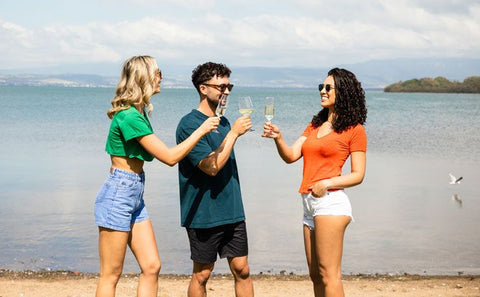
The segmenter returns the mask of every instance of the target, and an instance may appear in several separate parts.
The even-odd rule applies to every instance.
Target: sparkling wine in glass
[[[217,117],[220,117],[224,115],[226,111],[227,107],[227,95],[223,94],[222,94],[218,102],[217,109],[216,107],[215,113]],[[218,133],[219,133],[217,129],[216,129],[211,132]]]
[[[274,97],[266,97],[265,100],[265,105],[264,114],[267,121],[267,122],[271,122],[272,118],[273,120],[275,110],[274,103]]]
[[[240,97],[238,103],[239,113],[241,113],[243,115],[250,115],[253,111],[253,104],[250,96],[245,96],[247,97]],[[254,131],[254,129],[250,129],[249,131]]]

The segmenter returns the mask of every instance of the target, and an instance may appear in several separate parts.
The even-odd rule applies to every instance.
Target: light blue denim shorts
[[[337,190],[335,191],[328,191],[324,196],[320,197],[314,197],[311,193],[305,194],[301,194],[303,203],[304,214],[303,215],[303,224],[314,230],[314,217],[320,215],[325,215],[348,216],[353,220],[351,204],[349,198],[346,193],[342,190]]]
[[[95,205],[95,222],[98,226],[120,231],[131,231],[131,224],[143,221],[149,219],[143,197],[145,181],[145,173],[138,174],[121,170],[112,167],[111,173],[100,190],[96,198]]]

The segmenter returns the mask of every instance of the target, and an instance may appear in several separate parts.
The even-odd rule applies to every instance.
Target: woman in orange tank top
[[[273,138],[280,156],[286,163],[292,163],[303,157],[304,164],[303,171],[303,178],[299,191],[302,197],[304,210],[303,227],[305,250],[310,277],[313,283],[315,297],[324,296],[328,297],[339,296],[344,296],[343,285],[341,279],[341,263],[343,248],[343,239],[346,228],[352,219],[351,205],[348,197],[342,189],[360,184],[364,178],[366,163],[366,136],[364,126],[367,113],[364,90],[354,74],[344,69],[335,68],[329,71],[324,83],[319,85],[322,109],[313,118],[299,138],[290,147],[285,141],[278,126],[265,122],[263,137]],[[349,156],[351,160],[351,172],[342,176],[342,167]]]

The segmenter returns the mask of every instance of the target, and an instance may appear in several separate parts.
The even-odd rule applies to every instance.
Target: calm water
[[[480,95],[430,94],[391,94],[380,92],[366,92],[369,111],[367,129],[369,143],[367,157],[367,175],[362,185],[347,190],[353,205],[355,221],[347,230],[343,262],[343,273],[361,273],[480,274],[480,190],[478,186],[480,178]],[[96,193],[106,177],[109,163],[104,147],[109,121],[105,114],[114,89],[33,87],[0,87],[0,135],[3,140],[0,149],[0,222],[2,238],[0,242],[0,268],[17,270],[30,269],[62,269],[98,272],[97,229],[93,220],[93,204]],[[307,273],[301,231],[302,208],[297,191],[301,178],[301,162],[289,165],[282,163],[271,140],[260,138],[264,96],[275,96],[277,113],[273,121],[282,128],[289,144],[296,139],[319,107],[319,99],[316,90],[280,90],[235,88],[226,117],[233,119],[239,115],[234,108],[236,96],[251,95],[257,108],[252,116],[256,130],[240,138],[236,146],[249,233],[251,270],[255,273],[287,271],[302,274]],[[146,200],[156,233],[163,264],[162,273],[189,273],[191,269],[187,238],[179,223],[177,170],[155,161],[146,165],[147,179]],[[174,144],[174,131],[179,119],[199,103],[194,90],[166,89],[152,99],[155,107],[151,120],[157,135],[170,146]],[[125,266],[125,272],[139,272],[134,259],[129,253]],[[465,178],[461,185],[449,186],[449,172]],[[220,261],[215,272],[227,272],[226,262]],[[455,193],[464,201],[460,204],[451,199]]]

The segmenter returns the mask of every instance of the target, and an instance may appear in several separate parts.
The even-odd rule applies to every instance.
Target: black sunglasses
[[[203,85],[204,85],[216,88],[218,90],[223,93],[227,88],[230,92],[233,89],[234,85],[232,84],[219,84],[221,85],[208,84],[204,83]]]
[[[322,91],[324,87],[325,89],[328,93],[331,89],[335,89],[335,87],[333,85],[329,84],[319,84],[318,87],[320,92],[321,91]]]

